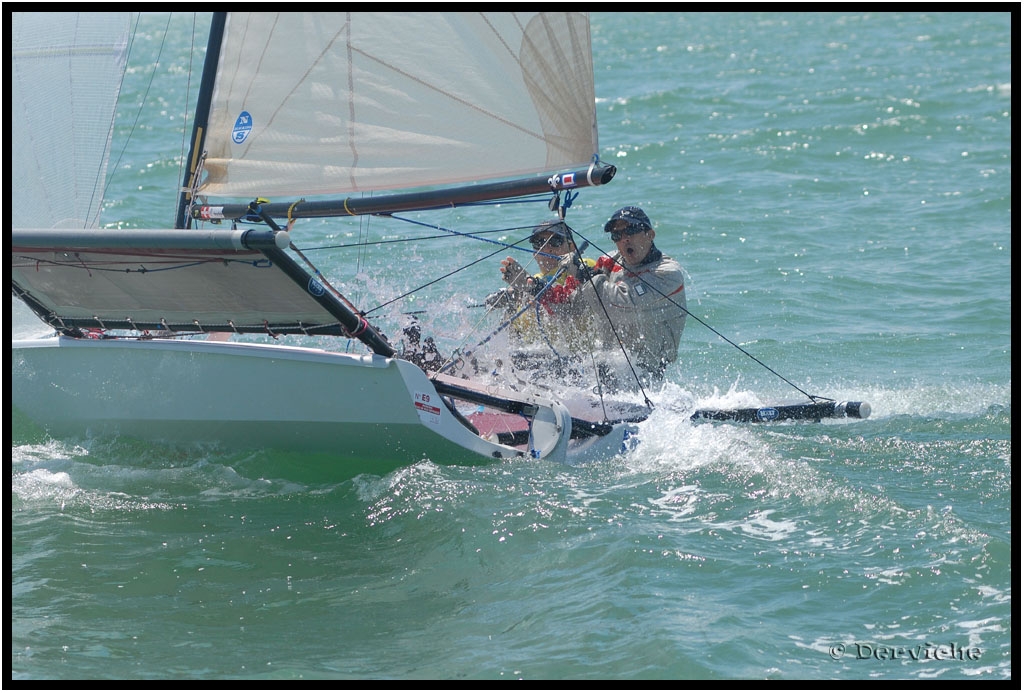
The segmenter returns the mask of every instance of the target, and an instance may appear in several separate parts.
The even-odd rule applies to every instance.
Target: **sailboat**
[[[12,400],[15,407],[55,436],[125,436],[153,441],[325,453],[341,474],[381,473],[425,459],[448,465],[523,458],[571,461],[608,457],[626,448],[650,413],[650,402],[611,401],[588,390],[573,398],[522,383],[512,387],[418,362],[401,349],[300,248],[305,221],[335,217],[386,217],[409,211],[458,208],[532,196],[545,197],[547,210],[565,217],[565,197],[613,181],[615,167],[600,161],[588,15],[576,12],[454,13],[214,13],[173,229],[141,229],[99,224],[116,105],[129,47],[131,17],[113,14],[15,15],[12,54],[12,160],[19,179],[13,199],[11,290],[55,334],[12,340]],[[694,418],[749,420],[867,416],[867,403],[822,400],[796,406],[733,412],[696,412]],[[358,353],[320,345],[326,339],[361,345]],[[477,424],[501,420],[502,429]]]

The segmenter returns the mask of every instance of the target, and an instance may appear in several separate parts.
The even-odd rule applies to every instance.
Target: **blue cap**
[[[627,231],[637,232],[650,229],[654,229],[646,213],[640,208],[636,206],[627,206],[616,211],[605,225],[604,230],[609,233],[613,231]]]
[[[560,220],[550,220],[541,223],[534,228],[531,234],[531,238],[540,233],[547,233],[564,238],[569,238],[569,232],[565,222]]]

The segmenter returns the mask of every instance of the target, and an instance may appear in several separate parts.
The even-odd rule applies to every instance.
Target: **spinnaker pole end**
[[[866,419],[870,417],[872,409],[868,402],[856,402],[848,401],[837,404],[837,411],[841,411],[848,417]]]

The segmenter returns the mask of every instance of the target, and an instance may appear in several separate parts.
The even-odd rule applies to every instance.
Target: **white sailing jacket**
[[[590,281],[584,282],[573,303],[583,303],[593,318],[597,338],[605,349],[618,349],[617,333],[632,360],[649,374],[660,378],[668,364],[676,360],[687,313],[683,273],[678,262],[653,248],[642,264],[631,267],[623,263],[621,256],[615,255],[614,264],[606,258],[598,262],[598,271]],[[605,316],[606,310],[611,322]]]

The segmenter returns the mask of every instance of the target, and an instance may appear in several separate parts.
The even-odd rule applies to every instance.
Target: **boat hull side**
[[[372,461],[375,468],[403,466],[426,458],[440,464],[477,464],[495,459],[527,456],[524,451],[483,440],[455,419],[422,371],[407,362],[374,355],[358,356],[297,347],[179,340],[90,340],[55,337],[12,342],[12,404],[54,436],[125,436],[158,443],[223,445],[235,449],[272,449],[308,453],[325,453],[361,472],[359,465]],[[564,444],[551,447],[564,456]]]

